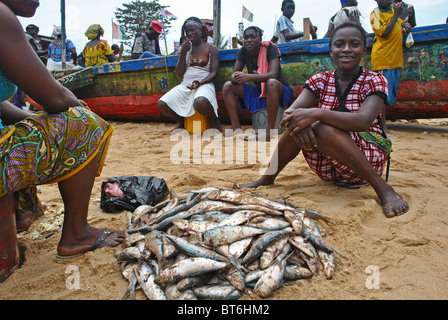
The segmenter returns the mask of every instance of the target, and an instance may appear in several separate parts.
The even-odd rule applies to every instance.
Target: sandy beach
[[[328,281],[322,273],[278,290],[269,298],[275,300],[381,300],[448,299],[448,221],[447,217],[448,199],[448,119],[399,121],[389,123],[393,145],[389,182],[409,203],[411,209],[405,215],[390,219],[385,218],[372,187],[367,186],[353,190],[342,188],[321,180],[311,172],[301,155],[286,167],[273,185],[256,189],[257,194],[275,199],[286,199],[295,205],[316,210],[335,223],[332,228],[319,221],[319,226],[332,246],[345,257],[338,266],[333,279]],[[257,179],[267,160],[254,155],[251,147],[258,142],[247,141],[237,144],[243,149],[230,154],[222,146],[232,149],[230,139],[237,149],[236,138],[222,138],[221,142],[191,143],[188,154],[182,158],[175,151],[182,148],[179,140],[170,140],[171,123],[127,123],[111,122],[116,127],[102,174],[96,180],[90,203],[89,223],[97,227],[126,229],[125,213],[105,213],[100,208],[101,183],[109,178],[125,175],[160,177],[165,180],[169,188],[179,194],[189,190],[210,187],[232,188],[233,184],[248,182]],[[19,234],[19,245],[25,261],[5,282],[0,284],[0,300],[121,300],[129,283],[124,279],[114,256],[115,248],[103,248],[69,260],[56,259],[56,248],[60,235],[60,230],[47,239],[30,240],[32,229]],[[39,186],[41,200],[51,209],[56,210],[63,205],[56,185]],[[210,154],[210,150],[224,150],[221,158],[210,164],[205,155]],[[79,270],[80,288],[71,288],[69,279],[74,270]],[[251,293],[244,295],[241,299],[259,299]],[[136,299],[147,299],[140,290]],[[240,151],[247,156],[239,162]],[[36,226],[45,216],[34,222]],[[191,163],[175,163],[183,160]]]

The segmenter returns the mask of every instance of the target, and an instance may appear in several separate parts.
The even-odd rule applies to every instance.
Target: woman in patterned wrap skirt
[[[16,206],[16,219],[18,228],[26,228],[32,223],[36,215],[41,215],[43,209],[37,197],[36,189],[37,185],[57,182],[64,204],[65,213],[61,238],[57,250],[57,257],[64,258],[78,256],[100,247],[109,246],[116,246],[123,242],[125,235],[124,231],[94,228],[87,223],[89,201],[95,178],[101,171],[113,129],[111,125],[92,112],[67,89],[55,81],[37,57],[25,39],[21,25],[16,16],[32,17],[40,3],[36,0],[0,0],[0,46],[5,49],[0,51],[0,197],[10,194],[14,194]],[[6,101],[15,91],[17,85],[25,90],[30,97],[43,106],[46,112],[34,115],[18,108]]]

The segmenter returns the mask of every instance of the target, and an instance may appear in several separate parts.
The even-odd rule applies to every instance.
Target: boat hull
[[[99,67],[89,68],[58,80],[80,99],[84,100],[95,113],[108,120],[143,121],[171,121],[159,113],[158,100],[169,90],[180,83],[182,79],[176,76],[174,70],[178,57],[171,56],[150,59],[134,60],[109,64]],[[401,119],[442,118],[448,117],[448,45],[448,25],[413,28],[414,44],[411,48],[404,48],[404,67],[401,71],[397,102],[393,107],[389,107],[386,113],[389,120]],[[329,54],[328,39],[315,40],[279,45],[282,55],[282,71],[286,80],[293,89],[296,97],[299,95],[306,80],[316,73],[335,68]],[[231,77],[238,49],[220,51],[220,65],[218,74],[214,81],[218,100],[220,121],[228,124],[228,117],[224,105],[222,90],[223,84]],[[368,34],[368,52],[361,63],[364,68],[371,69],[370,50],[373,40],[373,34]],[[251,114],[246,111],[241,111],[240,115],[244,123],[251,123]]]

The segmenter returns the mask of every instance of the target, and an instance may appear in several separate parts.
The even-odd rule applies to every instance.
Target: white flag
[[[160,8],[162,17],[166,18],[170,18],[177,19],[177,17],[173,14],[167,10],[163,8]]]
[[[253,18],[254,16],[244,5],[243,8],[242,17],[247,20],[251,22],[253,22]]]

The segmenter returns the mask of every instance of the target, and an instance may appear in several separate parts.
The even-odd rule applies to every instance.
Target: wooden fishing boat
[[[158,109],[158,100],[166,92],[181,82],[181,78],[177,77],[174,70],[179,56],[169,56],[157,58],[134,60],[107,64],[100,67],[87,68],[59,79],[62,84],[74,92],[77,97],[85,101],[93,111],[108,120],[123,121],[170,121],[161,115]],[[401,71],[401,77],[397,102],[395,106],[387,110],[387,119],[404,119],[443,118],[448,117],[448,24],[413,28],[412,32],[415,43],[411,48],[404,47],[404,67]],[[328,39],[319,39],[279,45],[282,55],[282,68],[285,78],[298,96],[306,80],[315,73],[335,69],[329,53]],[[231,76],[238,49],[220,51],[220,63],[219,72],[214,82],[217,92],[220,119],[224,123],[229,122],[223,102],[222,86]],[[374,40],[373,34],[368,34],[368,52],[362,62],[363,67],[371,69],[370,50]],[[243,122],[251,122],[251,115],[247,112],[240,112]]]

